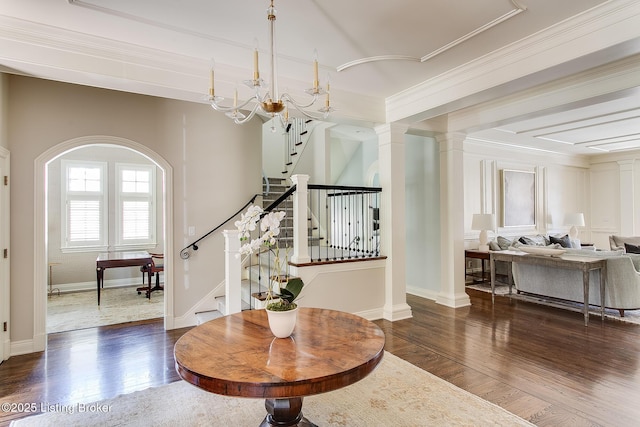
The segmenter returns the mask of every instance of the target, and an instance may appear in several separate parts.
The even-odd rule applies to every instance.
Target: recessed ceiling
[[[551,152],[589,155],[640,149],[640,97],[636,92],[622,98],[595,103],[585,106],[572,108],[567,106],[560,111],[472,133],[471,138]]]

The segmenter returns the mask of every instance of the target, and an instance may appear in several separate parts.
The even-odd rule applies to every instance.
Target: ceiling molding
[[[512,18],[527,10],[527,8],[518,4],[513,0],[511,1],[515,8],[497,18],[474,30],[465,35],[430,53],[425,55],[421,58],[421,62],[425,62],[434,57],[466,41],[467,40],[484,32],[507,20]]]
[[[421,62],[420,58],[415,57],[406,55],[383,55],[379,56],[376,56],[358,59],[341,65],[336,68],[337,72],[340,72],[357,65],[380,61],[395,60],[409,61],[416,62]]]
[[[379,61],[400,60],[419,62],[425,62],[434,57],[441,54],[466,41],[492,28],[509,19],[510,19],[527,10],[527,8],[518,4],[515,0],[510,0],[515,8],[468,33],[431,52],[424,55],[420,58],[404,55],[385,55],[362,58],[350,61],[337,67],[337,73],[355,66]]]

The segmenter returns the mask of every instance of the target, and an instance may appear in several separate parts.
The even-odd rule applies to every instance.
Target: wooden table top
[[[183,379],[207,391],[228,396],[266,398],[285,398],[311,395],[335,390],[358,381],[371,373],[382,359],[385,339],[382,331],[377,325],[359,316],[332,310],[300,307],[296,327],[290,338],[280,339],[274,338],[270,331],[265,310],[250,310],[209,321],[189,331],[178,340],[174,349],[177,371]]]
[[[116,251],[114,252],[105,252],[99,253],[96,260],[98,263],[103,262],[117,261],[138,260],[146,260],[152,257],[147,251]]]

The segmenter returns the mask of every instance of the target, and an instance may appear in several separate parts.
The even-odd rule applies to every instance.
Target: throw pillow
[[[502,236],[498,236],[496,240],[501,250],[507,250],[511,244],[512,243],[511,240],[507,239],[506,238]]]
[[[566,236],[559,237],[549,236],[550,242],[551,244],[556,243],[560,244],[563,248],[571,248],[571,243],[570,239],[568,235],[564,235]]]
[[[537,235],[528,236],[528,238],[532,240],[536,245],[541,246],[545,246],[549,244],[550,243],[547,238],[548,237],[539,234]]]
[[[526,236],[523,236],[519,238],[518,241],[525,245],[529,245],[534,246],[538,245],[538,242]]]
[[[640,246],[627,243],[624,244],[625,248],[625,251],[628,253],[640,254]]]
[[[500,251],[501,249],[497,242],[495,241],[490,241],[489,244],[489,249],[493,251]]]
[[[580,239],[570,239],[571,247],[572,248],[577,249],[581,249],[581,243]]]

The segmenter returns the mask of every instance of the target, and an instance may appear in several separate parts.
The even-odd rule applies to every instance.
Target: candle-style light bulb
[[[212,57],[211,61],[210,74],[210,82],[209,93],[210,97],[214,97],[215,95],[214,85],[215,79],[214,75],[215,71],[215,61]]]
[[[328,73],[327,76],[326,93],[325,106],[327,109],[330,108],[330,77]]]
[[[253,77],[254,81],[258,81],[260,79],[259,72],[259,52],[258,39],[254,37],[254,53],[253,57],[254,65],[254,73]]]
[[[233,107],[236,108],[238,103],[238,94],[237,85],[234,90],[234,96]]]
[[[313,87],[317,94],[318,86],[319,88],[318,68],[318,54],[317,49],[314,49],[314,59],[313,64],[314,74]]]

